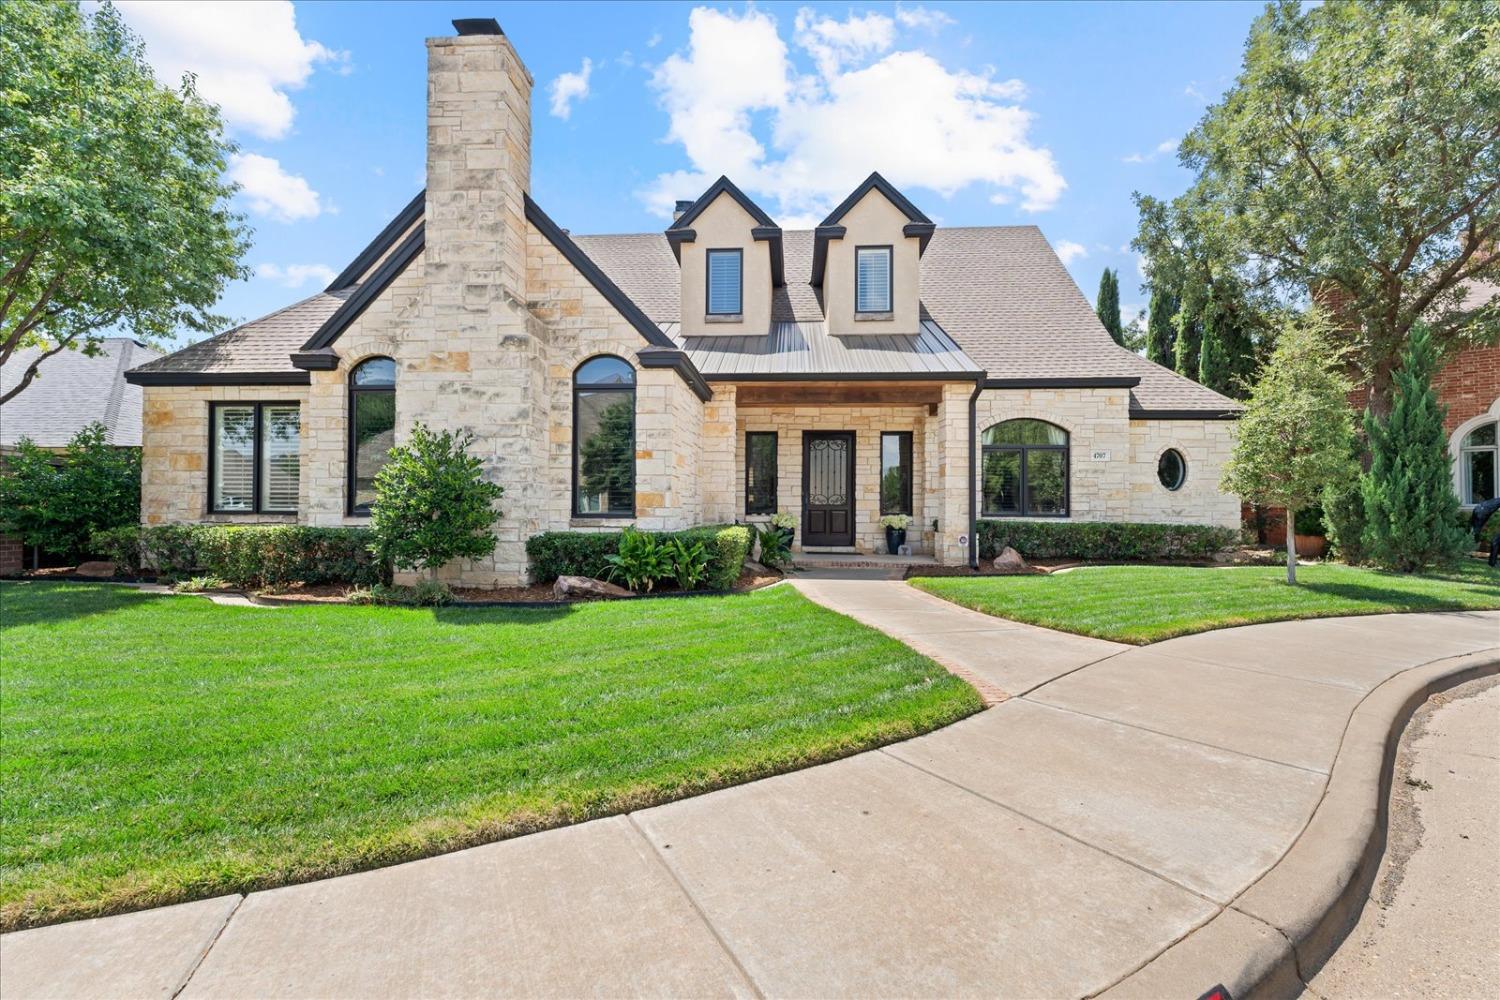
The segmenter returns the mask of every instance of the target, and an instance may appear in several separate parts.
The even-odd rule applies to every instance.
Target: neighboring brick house
[[[144,391],[143,519],[148,523],[194,521],[365,524],[373,476],[391,442],[401,443],[415,422],[471,430],[489,476],[506,487],[494,556],[448,567],[448,578],[477,586],[525,579],[525,539],[544,529],[670,528],[794,515],[799,547],[880,552],[882,512],[911,513],[913,549],[948,564],[975,559],[974,519],[1006,516],[1238,525],[1239,502],[1217,488],[1239,405],[1115,345],[1036,227],[940,227],[874,173],[814,231],[786,231],[725,178],[688,203],[665,232],[620,236],[569,236],[529,197],[531,76],[493,20],[455,21],[459,36],[429,39],[427,187],[323,293],[130,372]]]
[[[1468,346],[1448,359],[1434,377],[1433,384],[1440,402],[1447,407],[1444,427],[1448,435],[1455,491],[1466,511],[1478,503],[1496,496],[1497,476],[1500,472],[1500,369],[1500,346]],[[1500,295],[1500,286],[1474,280],[1466,286],[1461,308],[1472,309]],[[1362,412],[1369,398],[1367,386],[1351,392],[1350,402]]]

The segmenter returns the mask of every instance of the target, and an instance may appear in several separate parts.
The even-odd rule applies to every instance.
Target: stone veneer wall
[[[744,439],[748,432],[773,431],[777,433],[778,510],[792,514],[797,520],[796,550],[802,545],[803,431],[853,431],[855,435],[855,546],[864,553],[885,552],[884,530],[879,526],[880,433],[889,431],[913,433],[913,525],[908,534],[908,543],[918,552],[931,552],[933,540],[927,494],[924,490],[928,414],[925,406],[814,406],[747,407],[739,410],[734,445],[735,517],[746,520],[744,509],[745,474]],[[764,522],[768,518],[758,516],[747,520]]]
[[[209,403],[213,401],[250,402],[274,402],[295,401],[303,404],[301,436],[304,463],[299,485],[299,508],[306,510],[309,492],[305,458],[312,433],[306,423],[308,388],[303,386],[223,386],[177,387],[143,386],[142,523],[147,525],[189,522],[222,523],[297,523],[297,514],[208,514]]]
[[[1131,520],[1152,522],[1206,524],[1235,528],[1241,524],[1241,503],[1239,497],[1220,491],[1219,482],[1223,468],[1233,452],[1237,423],[1231,420],[1131,420],[1130,425],[1130,460]],[[1185,458],[1187,473],[1183,485],[1176,491],[1166,490],[1157,477],[1157,462],[1167,448],[1176,448]]]

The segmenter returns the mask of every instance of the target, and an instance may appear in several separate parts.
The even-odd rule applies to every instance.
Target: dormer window
[[[856,314],[890,314],[892,310],[892,246],[879,246],[875,247],[858,247],[856,251]]]
[[[712,317],[739,317],[742,313],[743,285],[743,249],[708,249],[707,254],[707,268],[706,313]]]

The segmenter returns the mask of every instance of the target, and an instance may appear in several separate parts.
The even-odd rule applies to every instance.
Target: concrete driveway
[[[843,760],[642,811],[363,874],[134,914],[20,932],[0,938],[0,991],[7,996],[361,997],[370,996],[1082,996],[1144,988],[1139,970],[1209,923],[1226,941],[1225,968],[1239,961],[1232,948],[1266,941],[1278,932],[1234,901],[1284,856],[1320,805],[1351,713],[1382,682],[1432,661],[1500,662],[1500,612],[1390,616],[1263,625],[1201,634],[1138,649],[1000,622],[886,581],[816,581],[801,585],[812,598],[880,626],[984,684],[995,707],[934,734]],[[1170,991],[1192,998],[1215,983],[1179,974]]]

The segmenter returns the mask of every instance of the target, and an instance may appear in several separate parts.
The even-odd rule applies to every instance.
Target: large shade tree
[[[198,97],[190,77],[175,89],[156,82],[141,46],[109,3],[87,16],[73,3],[22,0],[0,4],[0,365],[24,347],[40,348],[0,403],[27,389],[45,358],[66,349],[93,351],[102,335],[117,328],[145,341],[160,341],[185,331],[210,331],[226,323],[210,311],[228,281],[248,275],[238,261],[248,246],[248,231],[228,203],[235,189],[223,177],[233,147],[225,141],[218,110]]]
[[[1473,341],[1492,342],[1500,332],[1500,302],[1465,294],[1468,281],[1500,279],[1500,257],[1487,254],[1500,236],[1500,0],[1441,0],[1419,3],[1348,0],[1305,10],[1296,1],[1272,5],[1253,25],[1236,83],[1182,142],[1179,158],[1198,175],[1187,193],[1169,202],[1137,195],[1142,224],[1135,246],[1146,255],[1151,277],[1183,290],[1185,315],[1197,315],[1189,299],[1194,288],[1212,287],[1220,301],[1242,303],[1247,321],[1313,296],[1333,310],[1359,376],[1371,388],[1371,406],[1378,417],[1389,411],[1395,371],[1412,324],[1425,318],[1439,355]]]

